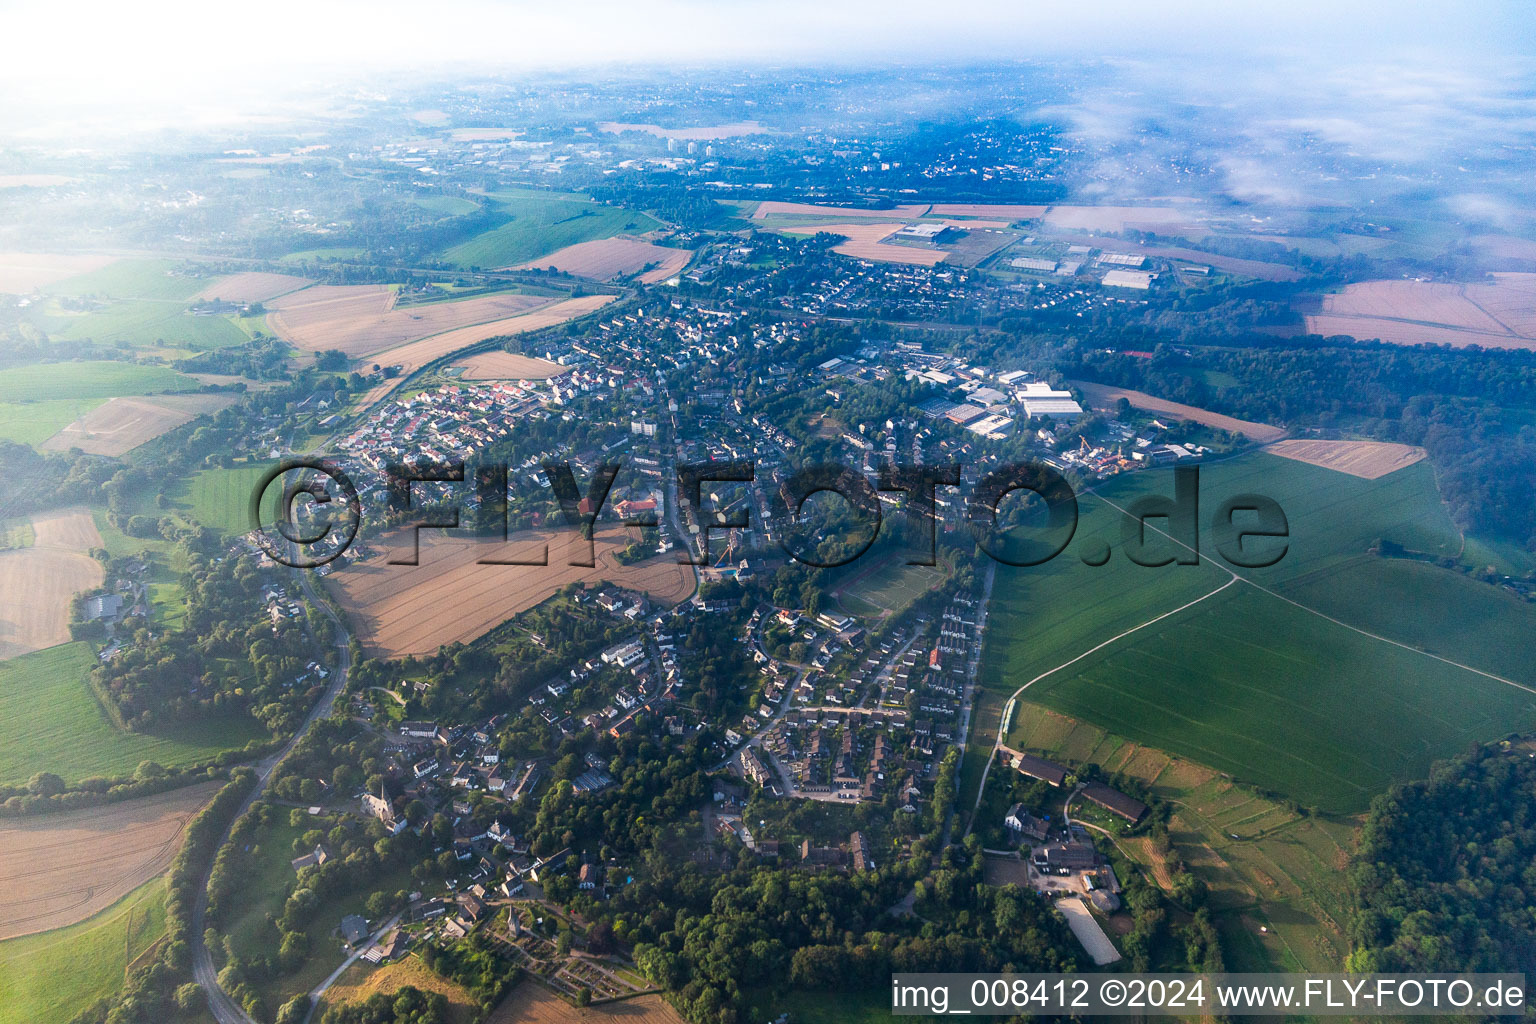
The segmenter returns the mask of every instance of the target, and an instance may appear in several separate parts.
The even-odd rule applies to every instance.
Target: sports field
[[[202,720],[162,732],[143,734],[120,731],[107,717],[90,688],[87,677],[96,660],[88,643],[77,641],[0,662],[0,784],[23,784],[39,771],[52,771],[70,782],[90,777],[120,777],[130,775],[143,760],[153,760],[170,767],[202,762],[226,749],[243,747],[249,740],[269,738],[256,720],[244,715]]]
[[[829,594],[847,613],[861,616],[883,618],[901,613],[919,597],[944,583],[952,571],[952,566],[942,564],[935,566],[907,565],[907,553],[897,552],[871,560],[872,564],[866,569],[861,566],[858,576],[836,584]]]
[[[1373,481],[1259,453],[1205,468],[1201,487],[1202,519],[1228,494],[1255,492],[1278,499],[1290,519],[1290,550],[1274,568],[1239,571],[1245,580],[1216,592],[1231,576],[1213,562],[1208,540],[1203,565],[1142,568],[1123,558],[1118,534],[1123,515],[1097,497],[1087,497],[1079,538],[1066,555],[1033,571],[999,567],[983,671],[990,697],[978,716],[978,729],[995,728],[998,706],[1016,687],[1065,664],[1027,690],[1028,698],[1324,810],[1353,813],[1396,780],[1423,775],[1432,760],[1514,729],[1536,727],[1536,695],[1509,683],[1536,687],[1536,668],[1488,637],[1478,624],[1497,621],[1514,638],[1536,634],[1536,610],[1445,569],[1378,565],[1365,551],[1383,536],[1415,549],[1454,554],[1460,544],[1438,499],[1427,462]],[[1171,488],[1166,474],[1140,473],[1103,487],[1103,496],[1125,508],[1138,495]],[[1070,555],[1096,539],[1107,540],[1114,551],[1108,565],[1093,569]],[[1392,597],[1405,572],[1413,574],[1411,600]]]
[[[663,227],[660,223],[642,213],[601,205],[582,197],[539,193],[527,190],[514,193],[491,194],[493,208],[510,219],[506,223],[447,250],[442,257],[451,265],[462,268],[479,267],[483,269],[502,268],[522,264],[578,243],[625,234],[641,234]]]
[[[90,919],[60,930],[0,943],[0,1024],[64,1024],[95,1001],[121,989],[127,965],[145,952],[163,935],[165,928],[165,881],[157,878],[128,895],[116,905]]]

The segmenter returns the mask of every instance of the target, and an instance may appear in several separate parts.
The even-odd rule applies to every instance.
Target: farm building
[[[1063,783],[1068,773],[1066,768],[1054,762],[1031,755],[1019,753],[1014,756],[1013,767],[1022,774],[1041,780],[1058,787]]]
[[[1082,797],[1136,825],[1144,816],[1148,809],[1144,803],[1109,787],[1101,783],[1094,782],[1082,787]]]
[[[1043,841],[1047,834],[1047,826],[1045,822],[1026,811],[1021,803],[1015,803],[1008,811],[1004,822],[1009,831],[1017,835]]]
[[[1147,272],[1130,270],[1117,270],[1106,272],[1102,282],[1105,286],[1130,288],[1141,290],[1149,290],[1153,275]]]

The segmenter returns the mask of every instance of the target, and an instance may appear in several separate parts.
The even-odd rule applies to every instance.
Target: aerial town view
[[[1039,10],[1019,5],[592,3],[542,9],[485,0],[438,12],[385,3],[210,9],[153,1],[143,9],[88,3],[14,11],[0,127],[0,1024],[841,1024],[966,1014],[1006,1019],[1527,1018],[1536,942],[1536,11],[1500,0],[1384,11],[1347,2]]]

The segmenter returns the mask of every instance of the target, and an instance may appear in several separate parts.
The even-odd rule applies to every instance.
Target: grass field
[[[240,535],[250,531],[249,503],[252,492],[262,476],[270,467],[264,464],[204,470],[192,476],[172,498],[186,509],[188,517],[199,524],[233,535]]]
[[[135,890],[114,906],[85,921],[63,929],[0,943],[0,1024],[63,1024],[92,1003],[121,989],[126,965],[145,951],[163,934],[165,926],[165,880],[156,879]]]
[[[1030,699],[1327,811],[1356,812],[1394,780],[1422,776],[1433,759],[1451,755],[1473,741],[1536,725],[1536,695],[1369,636],[1285,602],[1282,596],[1312,604],[1345,623],[1535,687],[1536,667],[1522,664],[1513,644],[1536,631],[1536,611],[1489,586],[1426,565],[1384,564],[1363,553],[1377,538],[1388,537],[1418,550],[1455,553],[1460,543],[1438,499],[1427,462],[1372,481],[1258,453],[1204,468],[1200,498],[1203,518],[1229,493],[1256,492],[1276,497],[1289,516],[1290,552],[1273,568],[1240,572],[1281,596],[1241,583],[1089,655],[1027,690]],[[1134,627],[1209,593],[1229,577],[1214,564],[1142,568],[1120,556],[1118,511],[1087,496],[1078,538],[1066,555],[1034,570],[999,567],[983,671],[988,696],[978,713],[975,751],[985,755],[1002,701],[1018,686]],[[1166,474],[1141,473],[1101,488],[1104,497],[1124,507],[1139,494],[1172,489]],[[1071,555],[1096,539],[1108,539],[1115,553],[1106,566],[1093,569]]]
[[[210,282],[209,278],[186,275],[179,272],[183,266],[179,261],[160,259],[122,259],[96,270],[64,279],[44,288],[47,293],[68,296],[86,296],[131,299],[189,300]]]
[[[1164,853],[1147,838],[1119,838],[1119,848],[1138,863],[1153,882],[1167,888],[1172,868],[1181,863],[1205,883],[1221,931],[1229,969],[1249,971],[1339,971],[1346,948],[1346,898],[1341,871],[1352,845],[1354,822],[1303,816],[1196,763],[1181,759],[1036,704],[1020,702],[1009,745],[1077,764],[1090,763],[1137,780],[1174,808],[1168,826],[1171,849]]]
[[[582,198],[520,191],[515,193],[497,193],[490,197],[496,210],[510,217],[509,222],[447,250],[443,257],[452,265],[463,268],[475,267],[494,268],[520,264],[578,243],[625,234],[643,233],[661,228],[661,224],[643,213],[600,205]]]
[[[91,776],[129,776],[141,761],[153,760],[170,767],[200,762],[226,749],[242,747],[250,740],[268,738],[264,728],[247,716],[217,718],[191,723],[163,733],[143,734],[120,731],[109,720],[90,689],[86,676],[96,660],[88,644],[78,641],[0,662],[0,784],[22,784],[38,771],[53,771],[70,782]]]
[[[53,400],[102,399],[119,396],[172,392],[196,391],[202,386],[195,380],[168,368],[111,361],[80,361],[76,362],[35,364],[0,370],[0,403],[23,402],[45,393]]]
[[[44,399],[38,400],[0,402],[0,438],[36,447],[61,429],[101,404],[104,399]]]
[[[195,316],[187,313],[185,303],[179,300],[133,299],[115,301],[83,315],[47,318],[50,333],[62,340],[91,340],[101,343],[118,343],[134,347],[160,347],[198,351],[243,344],[249,337],[229,317],[212,315]]]

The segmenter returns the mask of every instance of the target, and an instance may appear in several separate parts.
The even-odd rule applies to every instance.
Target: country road
[[[295,569],[300,585],[310,602],[331,620],[335,627],[339,659],[331,684],[315,705],[302,725],[281,749],[256,765],[257,783],[230,821],[230,828],[264,792],[275,770],[317,721],[330,715],[337,699],[345,685],[351,666],[350,635],[344,622],[328,604],[316,598],[309,569]],[[257,1024],[220,986],[210,950],[204,941],[204,917],[207,905],[207,887],[212,865],[211,860],[200,877],[197,899],[193,909],[191,937],[194,979],[206,995],[211,1012],[219,1024]],[[230,831],[227,827],[214,853],[228,841]]]

